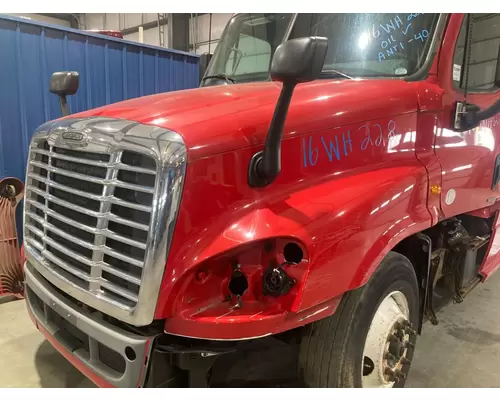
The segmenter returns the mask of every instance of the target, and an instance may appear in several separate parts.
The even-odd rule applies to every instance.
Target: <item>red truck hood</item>
[[[175,131],[182,135],[188,149],[189,161],[195,159],[263,143],[280,93],[281,84],[273,82],[264,82],[192,89],[147,96],[105,106],[71,116],[73,117],[103,116],[133,120],[145,124],[161,126]],[[294,94],[285,126],[285,137],[290,134],[298,135],[329,127],[334,127],[358,121],[413,111],[417,109],[416,94],[410,83],[397,80],[338,80],[336,81],[317,81],[297,86]]]

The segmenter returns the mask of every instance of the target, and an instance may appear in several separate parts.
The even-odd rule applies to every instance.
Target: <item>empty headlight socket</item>
[[[288,264],[294,265],[298,264],[302,261],[303,257],[303,251],[301,247],[297,244],[293,242],[288,242],[283,248],[283,256],[285,260],[285,263]]]
[[[264,272],[262,279],[262,286],[263,294],[267,296],[277,297],[286,295],[296,282],[295,279],[291,278],[285,271],[285,266],[294,266],[300,263],[303,259],[304,253],[302,248],[297,243],[291,242],[287,242],[283,247],[282,253],[284,261],[280,264],[275,260],[271,262],[269,267]],[[242,302],[241,298],[249,287],[248,279],[242,271],[238,262],[234,261],[232,264],[232,273],[228,284],[229,294],[229,300],[236,297],[236,302],[235,307],[242,308]],[[272,252],[273,246],[272,242],[268,241],[263,248],[267,252]]]

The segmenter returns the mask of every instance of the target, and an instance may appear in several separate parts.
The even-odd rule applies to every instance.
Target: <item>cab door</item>
[[[467,14],[451,14],[442,46],[438,72],[439,85],[444,89],[442,125],[435,133],[435,153],[442,167],[441,207],[445,218],[483,208],[492,204],[500,195],[500,189],[494,178],[500,171],[500,114],[482,122],[477,128],[462,133],[451,130],[455,103],[464,100],[467,82],[467,102],[476,105],[482,109],[489,107],[500,98],[500,87],[495,83],[500,53],[500,14],[470,14],[472,19],[470,60],[467,60],[466,47],[466,38],[468,34]],[[468,64],[468,80],[466,77]]]
[[[468,29],[466,14],[453,14],[450,18],[441,48],[438,72],[439,84],[444,91],[443,98],[443,111],[440,129],[436,130],[434,150],[442,168],[441,203],[442,212],[445,218],[491,206],[500,200],[500,188],[498,182],[500,175],[500,114],[482,122],[479,126],[469,131],[457,132],[452,130],[453,117],[456,101],[464,101],[466,86],[467,90],[466,102],[484,109],[500,99],[499,75],[500,69],[500,14],[471,14],[472,22],[472,29]],[[500,267],[500,214],[497,212],[494,218],[492,236],[487,252],[479,271],[483,277],[487,278]],[[466,38],[469,33],[471,40],[470,60],[465,53]],[[468,80],[466,76],[466,65],[469,65]]]

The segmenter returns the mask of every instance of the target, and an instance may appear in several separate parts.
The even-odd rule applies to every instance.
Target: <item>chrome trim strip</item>
[[[108,247],[103,246],[101,249],[102,252],[117,259],[124,261],[130,264],[138,267],[141,268],[143,267],[143,262],[134,258],[120,253]]]
[[[122,288],[106,281],[105,281],[101,279],[99,281],[99,285],[129,300],[136,302],[138,301],[138,296],[132,292],[124,288]]]
[[[61,268],[70,273],[78,278],[88,282],[91,280],[89,275],[72,267],[47,250],[42,251],[42,257],[49,259],[51,262],[57,265]]]
[[[103,179],[94,176],[81,174],[79,173],[70,171],[56,167],[37,161],[30,161],[29,164],[36,167],[47,170],[49,172],[58,173],[56,174],[64,175],[76,179],[98,184],[108,184]]]
[[[120,181],[121,180],[115,180],[105,183],[107,184],[122,188],[136,191],[140,191],[146,193],[153,194],[154,192],[154,188],[152,188],[144,186],[132,184]],[[118,172],[118,169],[114,171]]]
[[[78,212],[84,214],[97,218],[103,218],[106,216],[98,212],[81,207],[74,204],[58,198],[58,197],[51,195],[46,191],[43,191],[29,184],[30,185],[26,185],[26,191],[31,191],[45,198],[46,202],[49,201]],[[46,208],[48,208],[47,205],[46,203]]]
[[[30,173],[28,176],[29,178],[34,179],[51,187],[73,194],[100,202],[107,201],[117,205],[149,213],[152,211],[151,207],[139,204],[131,203],[116,197],[112,196],[105,197],[86,192],[63,185],[47,179],[38,174],[34,173]]]
[[[138,248],[142,250],[146,250],[146,243],[139,242],[119,235],[109,230],[104,230],[100,231],[96,229],[96,234],[100,234],[105,236],[108,238],[130,245],[130,246]]]
[[[114,168],[114,169],[130,171],[146,174],[156,175],[156,171],[145,168],[137,167],[122,163],[114,165],[110,165],[109,168]]]
[[[70,250],[56,242],[52,239],[46,236],[41,238],[44,244],[44,252],[42,252],[42,256],[45,256],[47,254],[51,254],[46,247],[47,244],[54,248],[58,251],[79,262],[86,265],[93,266],[92,262],[88,258],[81,255],[75,252],[71,252]]]
[[[103,262],[104,263],[101,263],[100,267],[103,271],[108,272],[113,275],[116,276],[136,285],[140,285],[141,281],[140,278],[138,278],[127,273],[119,270],[118,269]]]
[[[31,243],[33,246],[34,247],[40,251],[40,252],[43,251],[43,245],[41,244],[37,241],[30,237],[26,237],[25,239],[27,243]]]
[[[110,213],[105,217],[110,221],[115,222],[124,225],[130,226],[130,227],[145,231],[149,231],[150,230],[149,226],[126,219],[122,218]]]
[[[43,240],[44,234],[45,233],[41,231],[37,228],[30,224],[25,224],[25,227],[30,230],[37,235]]]
[[[72,281],[61,275],[49,264],[47,264],[45,260],[47,259],[60,268],[65,270],[70,274],[90,284],[94,284],[102,286],[106,285],[108,290],[109,289],[116,293],[121,294],[115,290],[110,289],[111,284],[102,278],[98,277],[94,278],[89,275],[75,269],[46,250],[44,250],[40,256],[35,254],[28,260],[35,270],[51,283],[50,277],[60,277],[61,281],[71,283],[75,288],[75,289],[84,294],[92,293],[78,285],[77,285]],[[96,295],[110,304],[121,309],[129,309],[129,307],[122,302],[117,302],[116,300],[104,297],[97,291]],[[138,302],[138,297],[134,293],[127,291],[125,298]],[[40,269],[40,265],[44,265],[42,269]],[[57,284],[53,283],[55,286],[59,287]]]
[[[55,213],[51,210],[49,210],[48,215],[57,219],[66,224],[71,225],[79,229],[95,235],[103,235],[117,241],[119,241],[134,247],[144,250],[146,249],[146,243],[139,242],[119,235],[109,230],[101,230],[94,228],[88,226],[72,220],[65,217],[60,214]],[[44,219],[37,215],[31,212],[26,211],[25,215],[43,225],[45,223]],[[32,204],[37,202],[28,202]]]
[[[78,228],[86,231],[90,233],[95,233],[95,228],[86,225],[73,220],[46,208],[45,206],[38,202],[30,199],[26,199],[26,204],[32,205],[38,209],[42,211],[47,215],[58,219],[63,222],[74,226]],[[25,215],[31,217],[31,215],[37,215],[30,212],[25,211]]]
[[[71,205],[71,203],[65,203],[68,205],[60,204],[60,201],[59,204],[67,208],[71,208],[78,212],[92,216],[96,218],[106,218],[110,221],[116,222],[120,224],[126,225],[141,230],[148,231],[149,227],[146,225],[134,222],[117,216],[113,214],[102,215],[74,205]],[[46,215],[50,215],[51,211],[54,215],[51,216],[60,215],[55,213],[44,205],[31,199],[26,199],[26,203],[32,204],[38,208],[46,213]],[[30,191],[32,187],[31,185],[26,187],[26,192]],[[45,192],[39,192],[40,193],[44,193],[43,196],[46,197]],[[58,203],[57,201],[53,201],[54,203]]]
[[[88,182],[99,184],[99,185],[110,186],[110,185],[124,188],[126,189],[139,191],[151,194],[155,192],[153,188],[144,186],[131,184],[117,180],[104,179],[89,175],[86,175],[51,166],[37,161],[30,161],[29,164],[48,171],[49,172]],[[118,171],[116,168],[114,171]]]
[[[97,201],[104,201],[103,197],[101,196],[86,192],[66,186],[45,178],[38,174],[34,173],[27,174],[29,178],[34,179],[51,187],[65,191],[72,194],[91,199]]]
[[[47,230],[53,232],[57,235],[78,245],[86,249],[93,251],[99,251],[100,247],[85,241],[72,235],[61,230],[48,222],[47,222],[45,226]]]
[[[127,280],[127,281],[140,286],[141,281],[140,279],[116,268],[104,262],[95,262],[88,261],[83,263],[91,267],[95,267],[121,278]],[[83,273],[74,269],[56,256],[47,250],[44,250],[43,245],[36,241],[32,237],[26,238],[27,242],[31,244],[41,252],[42,257],[45,257],[62,268],[65,269],[69,269],[76,276]],[[86,274],[77,277],[90,282],[90,275],[84,275]],[[43,259],[38,259],[39,262],[43,263]],[[32,229],[30,225],[26,227],[31,230]],[[99,282],[103,281],[99,277]],[[42,231],[37,231],[40,233]]]
[[[111,196],[108,201],[113,204],[114,204],[125,207],[130,208],[148,213],[151,213],[152,209],[151,207],[133,203],[128,202],[113,196]]]
[[[33,267],[51,283],[78,300],[104,313],[136,326],[143,326],[152,322],[179,208],[187,164],[186,148],[180,135],[166,129],[125,120],[102,117],[72,118],[46,123],[37,130],[31,141],[26,180],[24,227],[26,257]],[[57,158],[59,154],[49,150],[50,158],[48,164],[38,163],[35,158],[37,152],[46,151],[37,147],[41,140],[47,140],[50,149],[60,147],[87,152],[110,154],[110,162],[100,166],[107,168],[107,175],[105,179],[90,177],[91,181],[112,189],[102,194],[100,211],[92,211],[57,198],[46,191],[41,191],[32,185],[38,178],[31,176],[35,164],[51,173],[59,173],[80,179],[79,174],[53,167],[51,157]],[[48,215],[95,235],[96,239],[92,246],[98,246],[103,238],[108,237],[145,250],[144,260],[140,262],[108,247],[100,248],[105,254],[143,267],[136,306],[131,306],[108,297],[98,287],[106,288],[126,298],[136,296],[122,287],[114,286],[112,282],[97,279],[103,270],[137,285],[137,279],[124,270],[120,276],[117,272],[118,266],[110,266],[102,260],[90,260],[59,245],[46,236],[48,227],[46,223]],[[113,187],[122,187],[153,194],[149,226],[110,214],[108,208],[112,204],[133,208],[129,203],[113,196]],[[53,212],[48,206],[51,201],[80,213],[114,222],[148,232],[147,243],[143,246],[130,239],[126,242],[108,230],[106,226],[90,227]],[[112,159],[112,154],[130,151],[143,154],[154,159],[157,167],[154,188],[112,180],[120,169],[137,171],[147,173],[141,169],[121,163],[119,159]],[[91,267],[90,282],[95,282],[99,285],[86,290],[44,263],[43,257],[55,257],[45,249],[48,245],[76,260]],[[82,147],[76,148],[62,139],[62,134],[68,130],[84,132],[91,140]],[[44,232],[30,233],[33,226],[28,223],[33,214],[33,206],[44,212]],[[45,205],[30,198],[30,193],[37,193],[45,199]],[[74,162],[87,162],[83,159],[75,158]],[[89,176],[83,175],[82,180],[89,180]],[[40,240],[44,244],[40,250]],[[51,181],[50,174],[46,180]]]
[[[81,164],[85,164],[99,167],[131,171],[154,175],[157,174],[155,170],[145,168],[137,167],[122,163],[118,163],[98,161],[68,156],[54,152],[44,150],[36,149],[32,149],[33,153],[49,156],[53,158],[69,161]]]
[[[46,230],[53,232],[64,239],[71,241],[79,246],[94,252],[101,252],[140,268],[143,268],[143,262],[128,256],[122,254],[102,244],[92,244],[85,241],[59,229],[46,221],[45,226]],[[26,227],[38,235],[42,235],[44,234],[35,227],[28,223]],[[52,245],[55,243],[49,237],[41,236],[42,240]],[[93,265],[100,262],[100,260],[89,260],[89,263]],[[100,236],[98,233],[96,236]]]
[[[50,157],[82,164],[84,163],[89,165],[106,168],[112,165],[108,162],[98,161],[68,156],[51,151],[41,150],[33,147],[32,152],[37,154],[44,155]]]

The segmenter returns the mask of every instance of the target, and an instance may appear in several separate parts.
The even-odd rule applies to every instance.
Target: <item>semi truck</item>
[[[500,266],[500,91],[500,14],[399,14],[236,14],[229,20],[213,54],[199,57],[203,75],[198,88],[136,98],[45,122],[34,132],[27,161],[24,213],[24,277],[28,312],[37,328],[64,357],[100,387],[210,387],[215,369],[242,346],[256,344],[270,336],[298,349],[297,380],[306,387],[401,387],[405,384],[419,336],[439,321],[436,311],[449,301],[460,302],[479,283],[486,281]],[[65,73],[54,76],[50,89],[61,97],[62,110],[67,110],[65,96],[77,92],[77,74]]]

